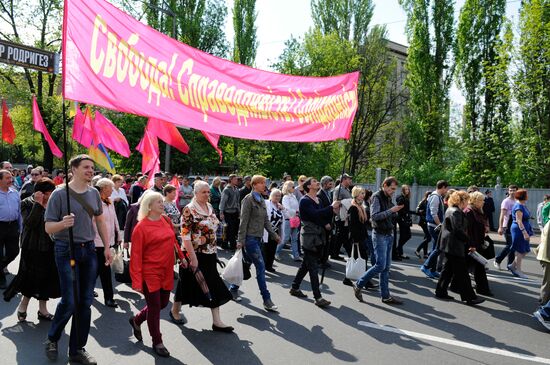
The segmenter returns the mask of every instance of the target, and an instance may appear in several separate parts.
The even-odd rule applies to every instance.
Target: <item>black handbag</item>
[[[118,282],[130,285],[132,284],[132,281],[130,273],[130,257],[128,249],[124,249],[126,253],[126,257],[123,258],[123,268],[124,268],[122,273],[115,273],[115,280]]]
[[[494,242],[487,234],[484,239],[485,242],[487,242],[486,247],[487,248],[483,248],[483,247],[478,250],[481,255],[486,259],[489,260],[495,258],[495,253]]]

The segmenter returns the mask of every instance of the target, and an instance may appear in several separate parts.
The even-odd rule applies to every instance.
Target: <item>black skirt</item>
[[[217,268],[216,255],[212,254],[196,253],[199,268],[202,272],[209,290],[212,301],[209,300],[197,282],[194,275],[190,270],[181,268],[179,270],[179,281],[177,286],[174,300],[190,306],[201,306],[211,308],[216,308],[226,303],[232,299],[232,296],[218,273]]]
[[[22,250],[18,273],[4,292],[4,300],[9,301],[19,293],[27,297],[31,297],[40,300],[47,300],[51,298],[56,298],[61,297],[59,279],[53,249],[49,251]]]

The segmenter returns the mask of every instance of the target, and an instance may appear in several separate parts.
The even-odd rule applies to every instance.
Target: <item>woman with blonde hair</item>
[[[348,210],[349,222],[348,220],[351,240],[352,244],[356,244],[359,250],[359,254],[363,259],[367,260],[368,256],[366,247],[366,243],[368,232],[369,212],[367,212],[364,206],[365,190],[362,186],[357,185],[353,187],[351,194],[352,196],[351,206]]]
[[[132,288],[145,296],[146,306],[135,316],[129,317],[129,322],[132,327],[134,335],[138,341],[142,341],[141,324],[146,321],[152,338],[153,348],[156,354],[162,357],[169,357],[170,353],[163,344],[160,329],[160,311],[167,306],[174,282],[173,278],[174,250],[181,257],[182,253],[176,239],[172,224],[168,218],[163,216],[164,212],[163,196],[159,193],[152,192],[142,198],[138,213],[138,222],[132,234],[132,257],[130,261],[130,272],[132,280]]]
[[[446,261],[437,284],[435,297],[446,300],[454,300],[454,298],[448,295],[448,288],[452,279],[461,297],[462,301],[469,305],[476,305],[485,301],[477,297],[471,285],[467,267],[466,258],[469,247],[469,238],[467,234],[467,226],[466,217],[463,211],[468,206],[469,194],[464,191],[455,191],[450,196],[448,200],[448,208],[445,214],[441,229],[439,246],[441,250],[445,255]]]
[[[300,257],[298,243],[298,234],[300,229],[299,206],[298,201],[294,193],[295,192],[294,181],[288,180],[283,184],[282,191],[283,196],[282,203],[287,214],[285,218],[283,231],[285,235],[282,243],[279,244],[277,248],[275,258],[280,260],[279,255],[285,243],[290,241],[290,244],[293,260],[298,261],[302,261]]]
[[[477,251],[481,249],[484,244],[485,235],[489,232],[489,227],[487,219],[483,211],[483,207],[485,200],[485,195],[478,191],[474,191],[470,194],[468,206],[464,209],[467,225],[467,232],[469,239],[469,251]],[[468,266],[473,269],[476,286],[476,292],[481,295],[492,296],[493,295],[489,288],[489,284],[487,279],[485,267],[475,260],[468,256],[467,261]]]

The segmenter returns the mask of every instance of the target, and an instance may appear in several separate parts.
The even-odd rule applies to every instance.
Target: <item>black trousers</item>
[[[345,222],[339,221],[335,222],[336,229],[336,233],[333,242],[332,240],[331,255],[333,257],[339,256],[342,245],[344,247],[348,256],[351,256],[351,243],[349,237],[349,227],[345,226]]]
[[[3,270],[16,258],[19,253],[19,228],[18,221],[13,221],[11,222],[0,222],[0,276],[3,276]]]
[[[105,266],[105,260],[104,253],[105,247],[96,247],[97,263],[98,268],[96,278],[99,276],[104,294],[104,300],[112,300],[114,296],[113,289],[111,273],[111,268],[109,265]]]
[[[424,255],[426,255],[428,251],[428,244],[431,242],[432,238],[429,232],[428,228],[427,223],[422,223],[424,224],[419,224],[423,231],[424,235],[424,236],[423,240],[417,248],[416,251],[419,252],[424,251]]]
[[[475,260],[468,256],[467,261],[469,268],[473,269],[475,284],[476,282],[476,290],[478,294],[486,294],[490,292],[489,285],[486,273],[485,267]]]
[[[272,269],[275,258],[276,249],[278,244],[277,241],[273,240],[274,239],[269,238],[267,242],[265,242],[262,246],[262,251],[264,259],[265,267],[267,269]]]
[[[292,288],[296,290],[300,288],[300,285],[306,274],[309,273],[312,290],[315,299],[321,298],[321,295],[319,287],[319,280],[318,273],[320,257],[320,254],[308,250],[304,250],[304,255],[303,260],[299,269],[292,283]]]
[[[443,296],[448,294],[448,289],[449,285],[453,280],[453,286],[459,291],[462,301],[468,301],[477,298],[470,281],[466,259],[465,257],[461,257],[445,254],[446,259],[447,259],[445,263],[436,287],[436,295],[440,295]]]
[[[399,239],[397,245],[397,247],[395,247],[395,243],[397,239],[397,236],[394,231],[394,248],[397,250],[393,252],[398,256],[403,256],[403,248],[406,243],[410,240],[411,236],[411,231],[409,223],[407,222],[398,221],[399,231]]]
[[[224,219],[227,224],[226,239],[226,244],[228,244],[231,249],[235,249],[239,226],[239,212],[231,213],[224,212]]]

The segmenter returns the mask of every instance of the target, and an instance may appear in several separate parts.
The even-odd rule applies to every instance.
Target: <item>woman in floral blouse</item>
[[[201,306],[211,308],[213,321],[212,327],[213,331],[232,332],[234,328],[226,325],[221,321],[219,307],[232,299],[232,295],[226,287],[217,270],[217,260],[216,231],[220,222],[216,216],[212,207],[208,202],[210,190],[209,185],[203,181],[197,181],[194,186],[194,198],[182,211],[182,227],[181,234],[185,250],[189,257],[191,270],[185,269],[180,269],[180,280],[176,289],[175,304],[188,304],[192,306]],[[211,297],[206,296],[197,281],[193,272],[197,267],[202,271]]]

